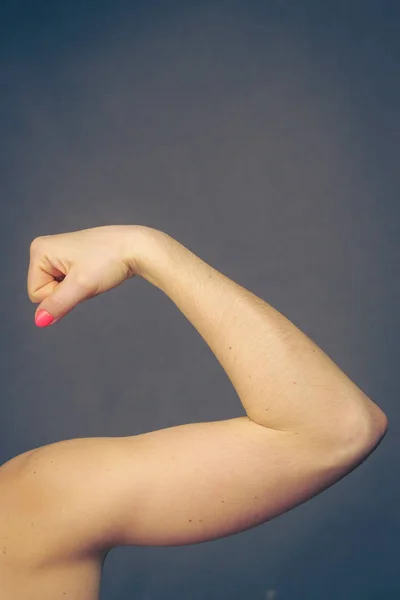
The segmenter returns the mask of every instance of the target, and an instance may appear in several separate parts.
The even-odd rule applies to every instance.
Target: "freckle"
[[[36,474],[36,471],[32,472],[35,474]]]
[[[224,503],[224,500],[220,501],[223,503]]]
[[[254,499],[258,499],[258,497],[256,496],[254,496]]]
[[[190,520],[189,518],[189,522],[192,522],[191,518]]]
[[[232,346],[229,346],[230,351],[232,348]]]
[[[200,522],[202,522],[201,518],[199,521]]]
[[[294,381],[293,384],[296,384],[298,382]]]

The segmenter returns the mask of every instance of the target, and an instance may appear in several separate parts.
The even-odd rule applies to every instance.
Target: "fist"
[[[27,280],[28,296],[32,302],[40,304],[36,311],[36,325],[41,326],[51,325],[65,316],[78,304],[118,286],[127,279],[138,274],[137,265],[127,249],[132,246],[131,239],[134,234],[135,226],[125,225],[112,225],[54,235],[43,236],[34,239],[30,247],[30,261]],[[52,319],[45,314],[42,310],[50,314]]]

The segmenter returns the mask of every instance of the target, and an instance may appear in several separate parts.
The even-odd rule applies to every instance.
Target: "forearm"
[[[147,227],[138,226],[133,231],[132,254],[142,277],[165,293],[193,325],[211,349],[231,381],[249,418],[262,425],[273,429],[294,431],[328,440],[339,437],[341,430],[344,436],[372,436],[386,427],[385,415],[340,369],[319,347],[284,316],[271,306],[209,265],[166,233]]]

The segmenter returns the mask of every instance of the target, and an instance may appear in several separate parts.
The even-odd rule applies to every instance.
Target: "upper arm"
[[[25,482],[31,481],[31,504],[44,523],[65,552],[107,549],[124,545],[173,545],[197,543],[232,534],[265,522],[313,496],[350,471],[352,467],[332,459],[300,435],[265,428],[244,417],[234,419],[184,425],[130,437],[114,438],[88,438],[69,440],[43,447],[33,452],[25,469]]]

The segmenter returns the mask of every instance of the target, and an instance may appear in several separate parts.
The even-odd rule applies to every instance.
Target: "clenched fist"
[[[32,302],[40,304],[36,311],[35,320],[37,326],[42,327],[53,324],[65,316],[78,304],[118,286],[127,279],[139,273],[137,263],[131,254],[132,238],[137,230],[137,226],[127,225],[112,225],[92,228],[73,232],[39,237],[33,240],[30,249],[30,261],[27,280],[28,296]]]

